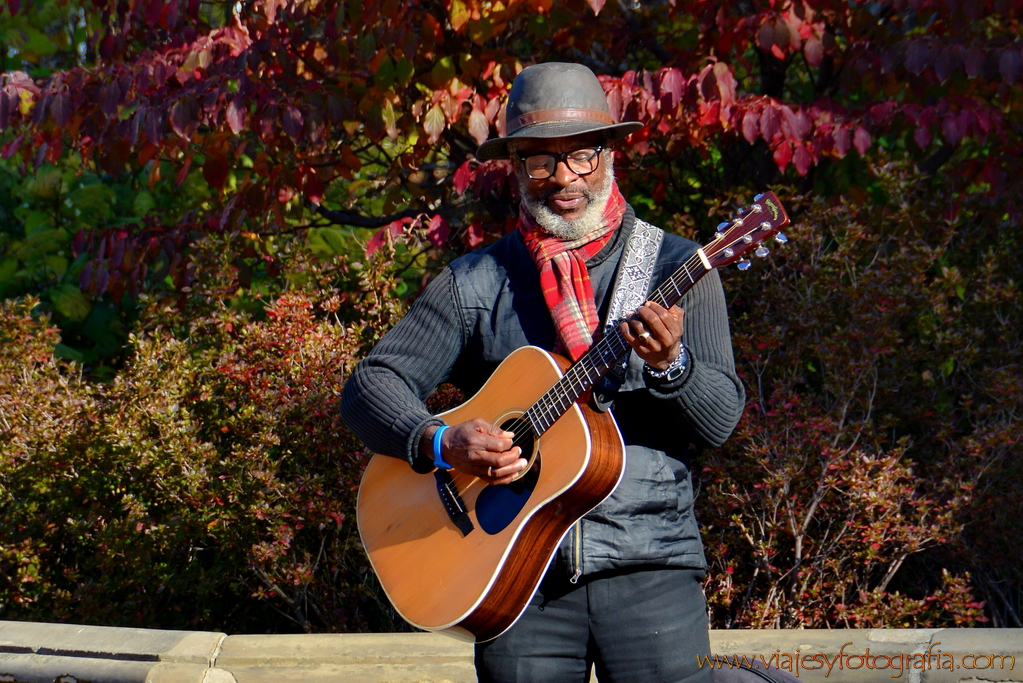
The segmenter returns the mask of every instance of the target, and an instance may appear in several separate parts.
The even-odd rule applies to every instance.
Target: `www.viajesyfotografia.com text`
[[[798,649],[793,653],[782,653],[779,649],[773,655],[697,655],[697,662],[700,668],[723,669],[750,667],[757,663],[785,670],[798,677],[801,671],[812,671],[825,670],[824,677],[829,677],[834,671],[869,669],[887,672],[891,678],[898,678],[906,671],[939,669],[950,670],[1013,670],[1015,662],[1014,655],[982,654],[967,654],[957,655],[939,650],[940,641],[930,645],[925,652],[881,654],[871,654],[869,647],[862,653],[845,653],[845,647],[854,644],[850,641],[844,644],[838,653],[830,657],[824,653],[807,654]]]

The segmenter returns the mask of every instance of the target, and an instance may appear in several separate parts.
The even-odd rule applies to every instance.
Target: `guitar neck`
[[[693,255],[647,298],[667,308],[675,304],[710,270],[735,263],[744,271],[751,263],[744,256],[753,249],[758,256],[765,256],[769,250],[761,243],[771,235],[783,243],[788,240],[778,231],[789,223],[789,217],[773,192],[767,192],[757,195],[749,212],[730,223],[726,222],[719,224],[714,240],[695,251]],[[628,351],[630,347],[616,327],[587,351],[577,363],[567,370],[560,380],[527,410],[525,414],[536,436],[543,434],[582,396],[588,392]]]
[[[567,370],[560,380],[537,401],[525,414],[536,436],[540,436],[552,426],[580,397],[584,395],[629,351],[630,347],[618,328],[614,329],[590,348],[577,363]],[[647,298],[667,309],[677,303],[692,286],[712,268],[700,249],[692,256]]]

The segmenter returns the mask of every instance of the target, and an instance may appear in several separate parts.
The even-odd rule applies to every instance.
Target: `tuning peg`
[[[721,231],[727,229],[730,225],[731,224],[727,221],[723,221],[717,225],[716,230]]]
[[[755,201],[759,202],[764,195],[762,194],[764,193],[760,193],[756,195],[755,194],[754,201]]]
[[[780,232],[775,235],[775,240],[779,243],[784,244],[789,241],[785,234]]]
[[[769,253],[769,249],[762,244],[758,246],[754,253],[759,257],[766,257]]]
[[[752,264],[750,260],[744,258],[737,262],[737,268],[742,271],[746,271],[750,268]]]
[[[726,258],[730,258],[735,255],[735,253],[733,249],[729,247],[724,249],[722,253],[723,253]]]

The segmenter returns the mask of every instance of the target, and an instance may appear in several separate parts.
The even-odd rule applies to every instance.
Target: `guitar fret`
[[[547,431],[571,406],[580,397],[587,393],[605,373],[617,363],[631,348],[618,328],[614,328],[571,367],[563,375],[525,414],[537,437]],[[712,258],[716,260],[720,251],[717,240],[708,245],[708,249],[713,249],[710,258],[700,249],[654,290],[649,299],[666,308],[676,304],[692,287],[698,280],[715,267],[711,262]],[[789,222],[782,211],[783,222],[774,229]]]

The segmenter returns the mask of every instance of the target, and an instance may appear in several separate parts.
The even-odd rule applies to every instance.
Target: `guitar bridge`
[[[434,473],[438,493],[448,515],[464,537],[468,535],[475,528],[469,516],[466,508],[447,470],[437,469]]]

